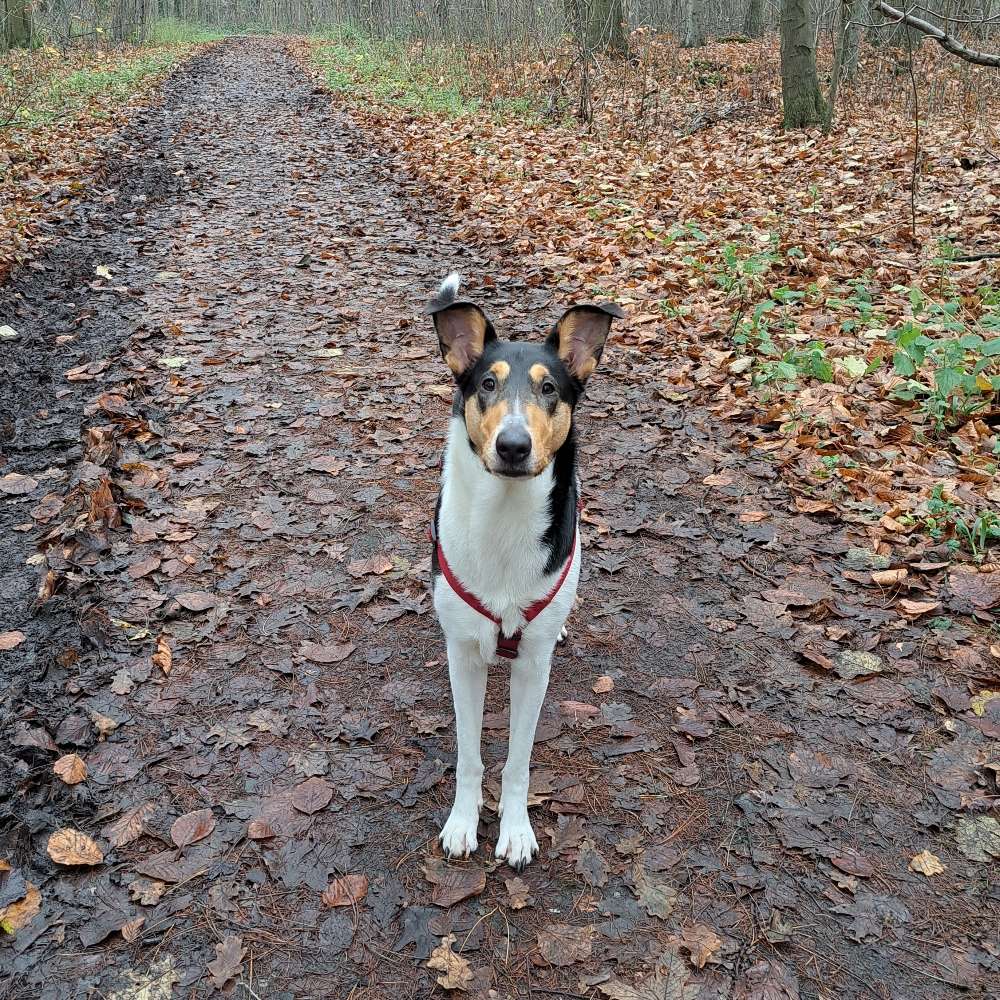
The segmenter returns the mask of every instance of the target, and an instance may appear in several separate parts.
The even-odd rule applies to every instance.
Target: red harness
[[[512,660],[517,658],[523,629],[519,629],[513,636],[503,635],[501,620],[484,606],[478,598],[464,587],[455,575],[445,557],[441,542],[436,536],[435,526],[432,521],[430,536],[435,543],[438,563],[442,573],[453,590],[467,605],[499,627],[496,652],[500,656]],[[577,530],[574,526],[574,535],[569,555],[553,587],[544,597],[533,603],[522,612],[527,624],[533,621],[552,601],[560,590],[571,568],[576,548]]]

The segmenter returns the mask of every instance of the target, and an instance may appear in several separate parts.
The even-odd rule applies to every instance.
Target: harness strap
[[[523,629],[518,629],[512,636],[506,636],[503,632],[501,619],[494,614],[473,594],[465,588],[454,573],[444,554],[443,547],[438,539],[432,522],[430,536],[435,543],[438,563],[442,573],[454,592],[475,611],[495,624],[499,627],[496,651],[497,655],[509,659],[517,659]],[[577,540],[577,529],[576,525],[569,555],[558,578],[548,593],[542,598],[534,602],[521,613],[527,623],[533,621],[552,601],[559,592],[569,573],[575,553]]]

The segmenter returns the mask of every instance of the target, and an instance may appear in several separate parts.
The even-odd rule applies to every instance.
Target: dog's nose
[[[527,430],[522,427],[511,427],[501,431],[496,440],[496,450],[499,457],[505,462],[512,465],[517,465],[524,461],[531,452],[532,444],[531,437]]]

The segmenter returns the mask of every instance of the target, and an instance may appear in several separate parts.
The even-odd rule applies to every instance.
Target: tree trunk
[[[848,27],[844,41],[843,74],[845,79],[854,80],[858,69],[863,31],[862,24],[870,23],[871,11],[867,0],[851,0],[851,23]]]
[[[750,38],[759,38],[763,36],[764,32],[764,0],[749,0],[744,26],[744,34]]]
[[[5,11],[5,22],[6,26],[5,35],[6,48],[25,48],[30,47],[32,32],[31,14],[27,0],[1,0],[0,9]]]
[[[824,129],[828,132],[831,128],[841,81],[845,71],[850,43],[849,38],[852,31],[856,0],[841,0],[838,32],[835,43],[834,57],[831,75],[831,83],[827,101]]]
[[[681,46],[683,48],[699,47],[705,44],[696,11],[695,0],[682,0],[683,4],[682,12],[683,16]]]
[[[782,0],[780,24],[781,46],[782,93],[784,113],[784,127],[789,130],[823,123],[825,118],[825,106],[820,90],[816,66],[815,35],[809,0]]]
[[[566,5],[577,35],[585,34],[585,38],[577,39],[586,42],[587,49],[592,52],[602,52],[619,57],[628,57],[628,30],[623,0],[570,0]]]

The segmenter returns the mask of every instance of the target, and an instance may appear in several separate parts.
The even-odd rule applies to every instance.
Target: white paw
[[[467,857],[477,849],[478,812],[460,808],[456,805],[452,810],[439,836],[443,851],[450,858]]]
[[[557,644],[561,644],[565,643],[568,637],[568,630],[565,625],[561,628],[559,636],[557,640]]]
[[[526,812],[522,811],[519,819],[510,818],[519,811],[511,809],[501,821],[500,832],[495,852],[496,859],[505,859],[508,865],[520,872],[533,858],[538,851],[538,845]]]

